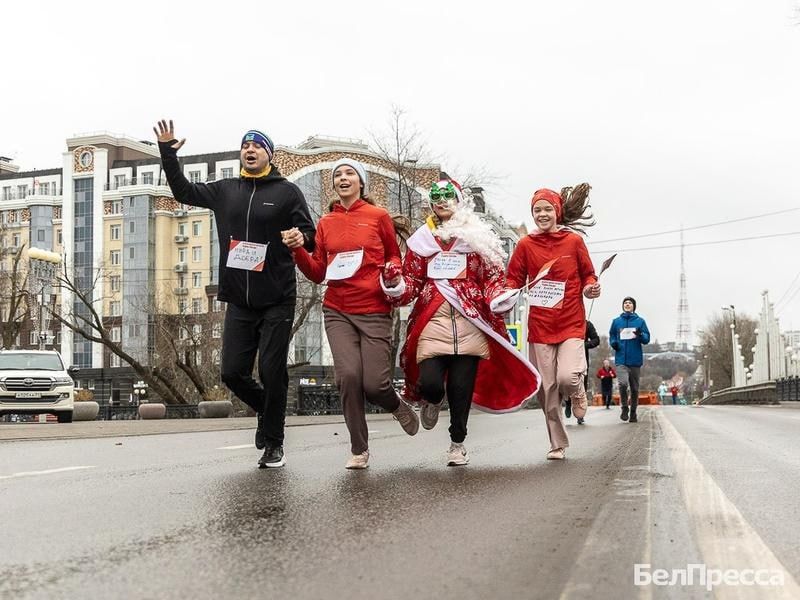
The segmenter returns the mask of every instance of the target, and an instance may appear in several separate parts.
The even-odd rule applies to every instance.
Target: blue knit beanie
[[[266,151],[270,160],[272,159],[274,152],[274,145],[271,139],[265,134],[258,130],[252,129],[247,131],[243,137],[241,143],[242,146],[247,142],[255,142],[262,146]]]

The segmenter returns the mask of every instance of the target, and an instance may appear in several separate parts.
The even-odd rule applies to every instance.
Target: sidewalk
[[[69,424],[49,423],[0,423],[0,442],[28,440],[46,440],[134,436],[246,429],[256,429],[255,417],[243,418],[209,419],[200,418],[188,419],[97,421],[74,422]],[[286,416],[286,426],[290,427],[329,424],[344,424],[343,415],[325,415],[323,416]],[[392,419],[391,414],[368,414],[367,421],[383,421]]]

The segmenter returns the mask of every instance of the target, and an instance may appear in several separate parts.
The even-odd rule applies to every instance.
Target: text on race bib
[[[269,244],[262,244],[231,239],[229,246],[229,252],[226,266],[230,268],[261,272],[264,268],[267,248]]]
[[[620,330],[620,340],[630,340],[635,339],[635,328],[624,328]]]
[[[364,251],[360,250],[350,251],[337,253],[329,262],[326,271],[326,279],[331,280],[342,280],[352,277],[358,270],[362,264]]]
[[[466,278],[467,264],[467,255],[462,253],[442,251],[435,255],[428,261],[427,272],[428,279],[462,279]]]
[[[543,279],[534,284],[529,293],[530,305],[545,308],[561,308],[565,293],[566,282]]]

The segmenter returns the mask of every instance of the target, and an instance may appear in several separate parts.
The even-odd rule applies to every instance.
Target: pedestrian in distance
[[[363,164],[351,158],[342,158],[332,165],[332,184],[337,198],[319,221],[313,255],[306,251],[301,231],[295,229],[285,232],[284,244],[293,250],[297,266],[308,279],[316,283],[328,281],[323,303],[325,328],[333,357],[336,383],[340,394],[345,421],[350,435],[351,455],[346,464],[346,469],[365,469],[369,464],[368,430],[365,412],[365,400],[392,413],[406,433],[413,436],[418,432],[419,420],[412,407],[401,398],[393,387],[391,356],[392,322],[392,307],[381,288],[381,274],[385,272],[390,284],[400,282],[401,257],[396,235],[395,222],[386,210],[375,205],[368,195],[368,176]]]
[[[612,403],[613,387],[613,380],[617,375],[615,370],[608,359],[604,359],[602,366],[598,371],[596,375],[599,380],[600,378],[603,403],[607,409],[610,409]]]
[[[387,294],[398,306],[415,301],[408,323],[406,340],[401,352],[401,363],[406,377],[406,393],[410,399],[421,404],[420,418],[424,429],[435,428],[445,397],[448,403],[450,422],[450,444],[447,454],[447,466],[464,466],[470,459],[465,443],[470,406],[492,413],[512,412],[522,407],[539,389],[539,376],[534,367],[510,344],[504,321],[500,314],[512,309],[518,294],[506,290],[503,266],[505,255],[500,239],[474,211],[471,199],[465,195],[456,181],[445,179],[433,184],[428,195],[432,215],[407,241],[408,251],[404,258],[402,279],[395,285],[383,284]]]
[[[672,404],[674,405],[678,404],[678,398],[679,390],[677,386],[673,385],[670,390],[672,398]]]
[[[187,140],[177,140],[172,121],[160,120],[154,128],[167,181],[177,202],[193,206],[207,208],[213,211],[219,236],[219,291],[217,299],[228,304],[225,316],[221,363],[221,379],[232,392],[257,413],[256,448],[265,450],[259,462],[259,467],[282,467],[286,462],[283,448],[288,382],[287,360],[296,299],[296,280],[293,255],[281,242],[281,231],[293,228],[300,232],[303,245],[313,250],[315,230],[304,196],[298,187],[284,178],[273,163],[274,144],[267,135],[257,130],[247,130],[240,142],[241,176],[207,183],[192,183],[184,175],[176,153]],[[251,375],[258,355],[258,382]]]
[[[601,289],[581,233],[595,223],[588,211],[589,184],[584,183],[572,188],[564,188],[560,193],[547,189],[538,190],[531,199],[531,209],[536,229],[517,244],[508,266],[507,278],[509,287],[521,288],[527,284],[530,289],[528,335],[530,359],[542,375],[542,386],[539,397],[545,418],[550,442],[547,459],[562,460],[569,442],[562,417],[560,395],[572,399],[572,412],[579,418],[585,417],[588,405],[584,381],[587,366],[585,350],[586,314],[582,297],[593,299],[600,296]]]
[[[613,320],[609,332],[609,339],[610,345],[615,351],[615,363],[618,375],[621,410],[620,419],[634,423],[638,422],[637,409],[638,405],[640,372],[643,362],[643,353],[642,346],[648,344],[650,340],[650,332],[644,319],[636,314],[636,300],[629,296],[623,299],[622,307],[623,311],[621,315]],[[628,405],[628,394],[630,390],[630,412]]]

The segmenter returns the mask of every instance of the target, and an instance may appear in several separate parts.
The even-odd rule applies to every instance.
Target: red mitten
[[[401,276],[402,272],[401,268],[395,264],[390,262],[386,262],[383,268],[383,276],[384,282],[390,282]]]

